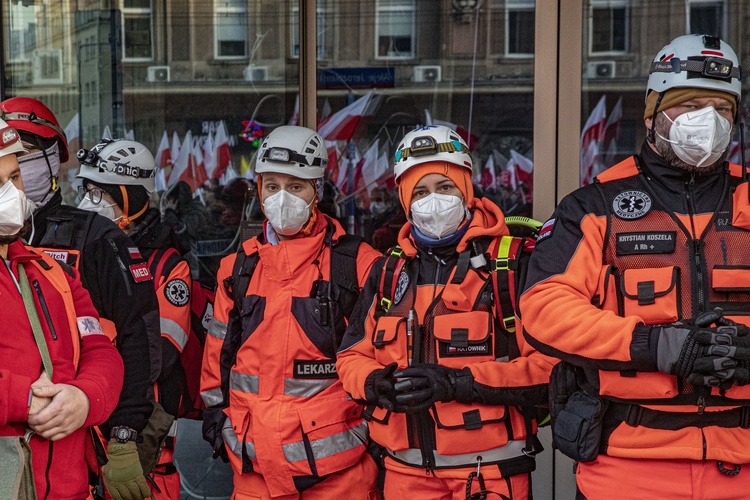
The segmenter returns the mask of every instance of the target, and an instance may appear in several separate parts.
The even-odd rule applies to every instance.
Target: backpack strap
[[[395,294],[395,290],[398,282],[397,278],[407,263],[407,260],[400,246],[395,246],[388,251],[383,265],[379,282],[379,293],[380,299],[378,305],[382,314],[386,314],[392,305],[392,301]]]
[[[364,239],[360,236],[345,234],[340,237],[335,243],[331,245],[330,272],[331,282],[337,286],[340,292],[339,297],[339,305],[345,317],[348,319],[353,310],[359,294],[359,286],[357,272],[357,258],[359,246]]]
[[[525,238],[509,236],[502,236],[498,242],[496,258],[490,261],[490,269],[492,277],[496,308],[501,319],[503,328],[511,333],[515,333],[515,316],[516,298],[515,275],[518,268],[518,261]]]
[[[241,246],[235,260],[231,276],[225,279],[223,284],[226,290],[233,298],[237,311],[242,311],[242,301],[248,289],[253,274],[259,260],[259,256],[257,252],[249,256],[245,252]]]

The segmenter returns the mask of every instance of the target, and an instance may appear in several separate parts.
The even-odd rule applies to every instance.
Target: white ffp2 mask
[[[727,149],[731,140],[731,123],[725,118],[718,114],[713,107],[708,106],[697,110],[684,113],[680,115],[673,121],[664,113],[665,117],[672,123],[669,134],[670,138],[665,138],[659,134],[661,139],[671,144],[673,150],[678,157],[687,163],[698,168],[709,166],[715,163]]]
[[[435,193],[431,194],[419,200],[414,201],[411,205],[411,218],[414,225],[423,233],[428,236],[439,239],[455,232],[466,217],[466,210],[460,197]]]
[[[102,200],[97,204],[92,201],[89,194],[86,194],[78,205],[79,209],[85,210],[97,213],[115,222],[119,221],[122,217],[116,217],[114,209],[114,204],[110,204]]]
[[[0,188],[0,235],[5,236],[11,236],[17,234],[23,227],[26,218],[27,210],[27,206],[25,194],[16,188],[12,182],[8,181]]]
[[[284,190],[282,190],[264,199],[263,203],[265,215],[276,233],[285,236],[291,236],[297,234],[303,227],[310,217],[310,209],[312,202],[308,204],[302,199]]]

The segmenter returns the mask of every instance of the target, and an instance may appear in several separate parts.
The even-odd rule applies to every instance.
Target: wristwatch
[[[129,441],[136,441],[138,436],[137,431],[129,427],[125,426],[116,426],[111,429],[110,438],[115,439],[120,443],[125,443]]]

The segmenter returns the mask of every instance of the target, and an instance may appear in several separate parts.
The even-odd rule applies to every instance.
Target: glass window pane
[[[508,25],[509,34],[508,37],[508,52],[514,54],[534,54],[534,45],[535,29],[534,31],[535,14],[533,10],[531,11],[508,11],[509,18]]]
[[[129,8],[150,9],[151,7],[151,0],[123,0],[123,8]]]
[[[706,5],[698,4],[690,7],[690,33],[709,34],[722,37],[723,15],[723,5]]]
[[[218,48],[217,56],[227,57],[240,56],[244,56],[245,54],[247,31],[245,20],[242,16],[232,15],[218,15],[216,28]]]
[[[124,26],[125,44],[124,49],[126,58],[152,58],[151,21],[150,17],[129,16],[124,19]]]

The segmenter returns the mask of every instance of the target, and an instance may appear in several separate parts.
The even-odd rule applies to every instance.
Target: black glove
[[[203,413],[202,430],[203,438],[211,445],[213,452],[213,459],[220,458],[226,463],[230,461],[225,447],[222,432],[223,425],[227,417],[223,411],[223,407],[219,406],[213,406],[205,409]]]
[[[471,404],[473,397],[473,376],[469,368],[458,370],[435,364],[423,364],[398,371],[394,375],[398,380],[395,385],[397,403],[406,407],[406,411],[411,413],[424,410],[432,406],[436,402],[447,402],[456,401],[467,404]]]
[[[648,325],[640,324],[636,326],[631,345],[631,358],[638,371],[660,371],[684,378],[689,382],[696,385],[721,386],[734,383],[742,386],[750,380],[750,373],[745,367],[738,367],[739,362],[750,360],[750,340],[747,336],[748,328],[723,318],[721,309],[702,314],[696,319],[661,325]],[[712,323],[720,326],[711,327]]]
[[[365,398],[367,403],[374,404],[393,412],[403,412],[405,409],[396,403],[396,392],[394,386],[396,382],[394,375],[398,364],[394,362],[381,369],[375,370],[368,375],[365,381]]]

